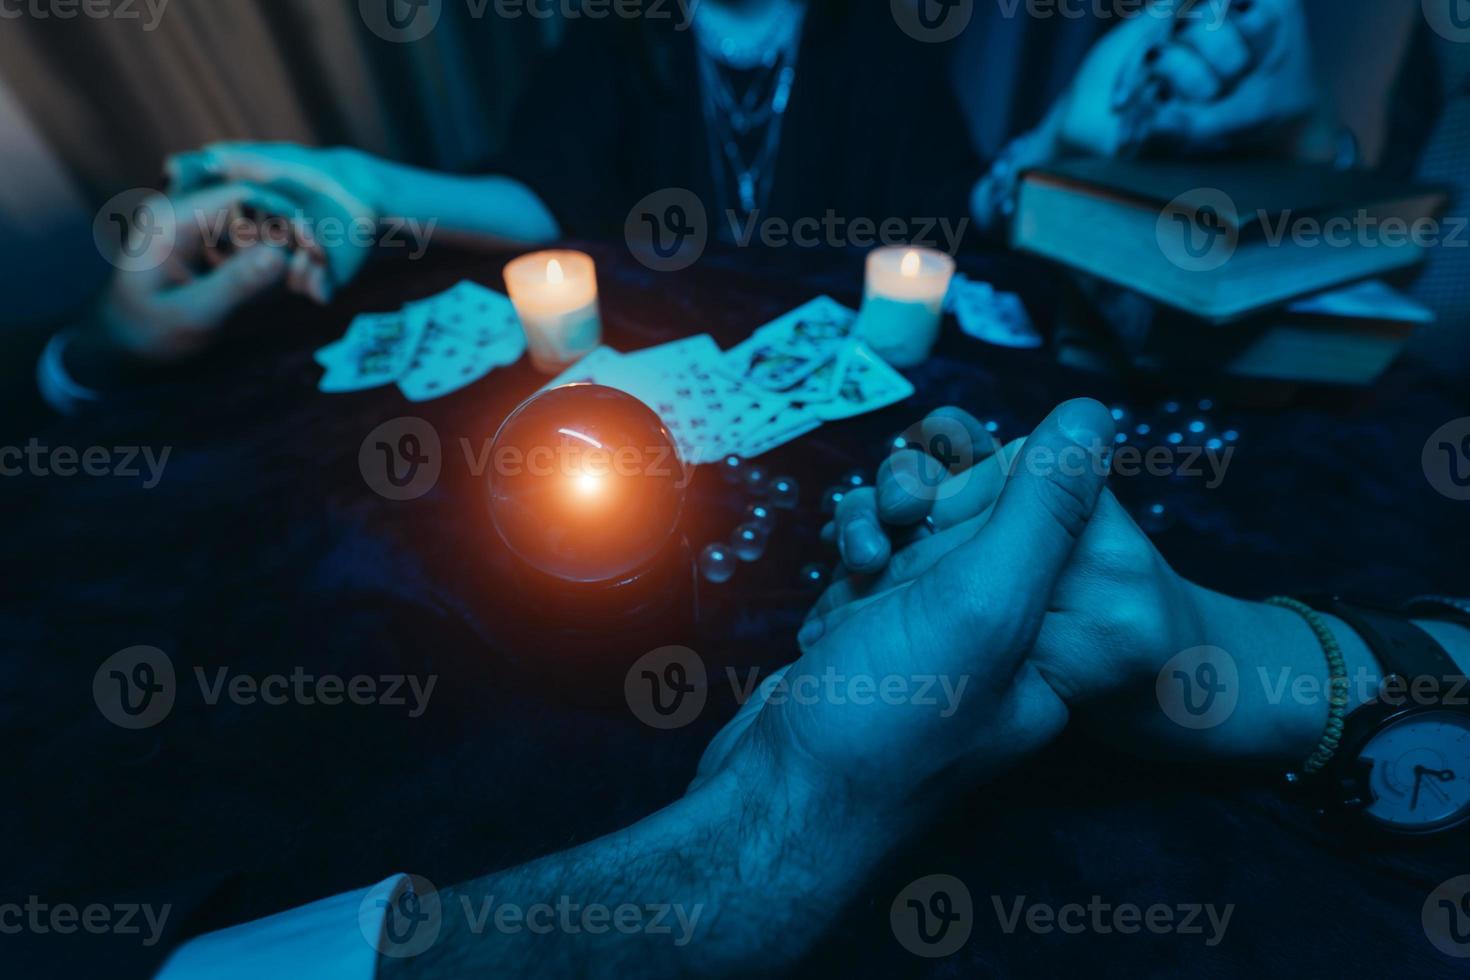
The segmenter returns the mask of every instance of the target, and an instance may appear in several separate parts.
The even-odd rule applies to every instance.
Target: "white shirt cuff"
[[[194,938],[174,952],[154,980],[257,980],[262,977],[309,977],[315,980],[371,980],[375,977],[378,953],[387,907],[411,883],[407,875],[395,875],[369,888],[328,898],[292,910]]]
[[[82,408],[101,399],[101,393],[81,385],[74,381],[66,369],[63,357],[69,338],[62,332],[52,337],[45,347],[37,365],[37,383],[41,396],[54,410],[63,415],[75,415]]]

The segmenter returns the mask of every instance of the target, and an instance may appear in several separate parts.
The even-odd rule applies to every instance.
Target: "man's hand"
[[[740,976],[778,972],[798,962],[896,843],[946,799],[1013,765],[1061,732],[1067,709],[1027,660],[1053,589],[1103,490],[1102,466],[1089,466],[1074,474],[1019,472],[1000,491],[992,519],[912,579],[868,604],[807,648],[798,660],[767,681],[709,746],[688,795],[640,823],[594,843],[443,892],[440,901],[477,907],[489,897],[503,904],[544,901],[546,895],[568,895],[605,904],[663,902],[699,912],[690,942],[678,946],[605,935],[476,935],[464,927],[463,916],[446,917],[446,934],[424,955],[384,962],[384,976]],[[820,691],[830,671],[851,680],[945,676],[959,693],[950,711],[915,700],[773,696],[779,684]],[[1061,405],[1036,431],[1031,441],[1060,453],[1112,442],[1112,419],[1099,403],[1081,400]]]
[[[778,678],[771,678],[710,747],[700,768],[699,781],[731,767],[755,781],[771,781],[846,802],[858,810],[921,806],[935,786],[954,790],[1007,768],[1057,735],[1066,722],[1067,710],[1028,657],[1043,625],[1044,614],[1077,540],[1084,534],[1104,486],[1105,466],[1092,456],[1113,442],[1112,416],[1096,401],[1076,400],[1058,407],[1037,429],[1030,442],[1062,456],[1081,455],[1093,462],[1073,469],[1021,470],[996,487],[992,520],[955,531],[950,549],[864,603],[846,605],[842,617],[831,616],[820,636],[808,636],[801,657]],[[914,678],[936,675],[961,695],[947,717],[935,705],[876,703],[864,705],[787,697],[762,703],[775,689],[820,689],[821,678],[832,675],[849,678],[902,678],[912,690]]]
[[[272,193],[250,184],[225,184],[172,200],[159,196],[141,206],[153,217],[146,235],[135,227],[127,254],[135,256],[130,269],[117,271],[102,300],[87,346],[108,355],[150,364],[170,363],[187,357],[206,347],[219,327],[236,309],[280,283],[287,273],[288,256],[283,250],[263,243],[237,250],[212,269],[206,267],[217,243],[210,238],[221,232],[243,203],[276,208],[284,203]]]
[[[1299,0],[1159,0],[1097,41],[1049,118],[1047,128],[1061,151],[1075,150],[1102,156],[1117,156],[1145,144],[1184,153],[1217,151],[1248,135],[1254,137],[1309,114],[1315,103],[1316,94],[1304,17]]]

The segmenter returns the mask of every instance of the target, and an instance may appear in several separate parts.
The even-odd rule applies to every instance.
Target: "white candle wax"
[[[864,299],[858,323],[859,334],[889,363],[897,367],[915,366],[926,359],[938,337],[943,312],[942,305],[955,270],[954,259],[934,249],[897,246],[875,249],[867,258]]]
[[[504,274],[508,294],[514,305],[526,336],[530,357],[537,370],[547,374],[558,373],[591,351],[601,342],[601,331],[595,265],[590,256],[580,252],[562,250],[532,253],[520,257],[507,264]]]

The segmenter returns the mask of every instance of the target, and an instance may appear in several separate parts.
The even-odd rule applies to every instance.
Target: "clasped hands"
[[[946,798],[994,777],[1054,739],[1072,717],[1099,739],[1136,754],[1286,764],[1307,752],[1322,728],[1315,707],[1288,711],[1245,693],[1229,724],[1197,731],[1176,724],[1161,710],[1154,684],[1170,658],[1194,647],[1229,642],[1244,670],[1282,655],[1261,638],[1279,638],[1298,626],[1254,618],[1271,610],[1207,591],[1176,574],[1106,486],[1115,432],[1110,411],[1096,401],[1077,399],[1057,407],[1027,439],[1000,446],[978,421],[958,408],[939,409],[909,431],[913,447],[894,453],[880,466],[874,485],[847,493],[822,536],[837,546],[842,558],[834,581],[811,610],[799,634],[800,658],[764,684],[706,750],[693,790],[732,769],[744,774],[744,786],[779,787],[781,800],[820,799],[841,807],[846,819],[912,827]],[[952,714],[918,703],[805,703],[768,697],[782,685],[794,690],[803,673],[819,677],[833,673],[850,677],[943,676],[964,693]],[[943,462],[918,446],[973,446]],[[1299,661],[1308,670],[1321,655],[1306,645]]]
[[[932,415],[921,428],[960,423],[984,450],[973,466],[930,483],[941,492],[923,501],[897,471],[924,475],[940,464],[915,449],[887,461],[879,474],[879,485],[845,497],[833,531],[851,568],[818,602],[801,630],[801,658],[764,682],[705,752],[692,793],[730,773],[754,795],[774,796],[804,812],[808,801],[820,801],[856,825],[879,824],[889,833],[917,824],[950,793],[997,775],[1056,737],[1066,725],[1073,704],[1115,672],[1132,670],[1119,651],[1100,653],[1083,639],[1072,606],[1079,591],[1099,587],[1096,568],[1133,564],[1118,524],[1132,525],[1104,487],[1114,432],[1111,413],[1096,401],[1081,399],[1061,404],[1024,443],[1031,456],[1072,460],[1072,465],[1007,467],[1003,461],[1020,458],[1021,444],[998,449],[980,424],[961,412]],[[778,686],[833,673],[850,677],[938,676],[969,679],[955,710],[948,715],[917,701],[771,698]],[[893,551],[892,537],[929,516],[940,531]],[[1134,578],[1116,589],[1141,589],[1148,572],[1141,568]]]

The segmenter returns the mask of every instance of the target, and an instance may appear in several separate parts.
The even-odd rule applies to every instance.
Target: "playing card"
[[[961,274],[955,274],[944,306],[955,314],[963,333],[988,343],[1019,349],[1033,349],[1041,346],[1043,339],[1033,326],[1018,296],[1011,293],[997,292],[987,283],[969,280]]]
[[[746,458],[754,458],[785,444],[820,427],[822,419],[815,417],[808,408],[796,406],[789,406],[770,421],[746,433],[739,454]]]
[[[852,346],[845,367],[837,397],[832,401],[815,403],[809,406],[810,411],[819,418],[828,421],[850,417],[879,409],[903,400],[914,393],[913,385],[878,356],[866,343],[858,342]]]
[[[853,332],[856,314],[825,296],[819,296],[758,329],[750,338],[727,353],[722,360],[722,369],[731,376],[768,391],[786,392],[802,382],[836,355]]]
[[[397,379],[400,390],[409,401],[419,402],[441,397],[475,382],[497,368],[517,361],[525,351],[525,338],[509,298],[471,282],[462,282],[444,293],[404,308],[408,320],[424,323],[420,340],[403,374]]]
[[[711,337],[703,335],[628,354],[599,373],[597,381],[617,387],[641,399],[659,415],[677,442],[684,460],[693,464],[713,461],[728,453],[739,451],[741,435],[750,428],[760,424],[780,410],[783,401],[717,372],[723,355]]]
[[[396,380],[407,369],[426,327],[423,322],[399,312],[388,314],[365,314],[354,319],[343,339],[317,352],[317,360],[328,370],[319,383],[319,390],[326,392],[341,392],[359,390],[380,386]]]
[[[505,295],[469,281],[463,281],[440,294],[408,305],[404,311],[423,315],[446,331],[476,340],[502,340],[516,334],[524,346],[524,335],[512,303]]]
[[[608,346],[599,346],[584,356],[539,390],[543,391],[569,384],[582,383],[596,383],[597,372],[612,362],[620,359],[623,355]]]
[[[406,373],[396,381],[405,398],[413,402],[427,401],[449,394],[483,377],[500,364],[493,349],[487,346],[481,346],[452,333],[435,323],[431,323]]]
[[[848,340],[841,342],[834,355],[828,359],[815,371],[809,375],[798,385],[785,394],[793,401],[806,405],[830,401],[838,397],[843,378],[856,346],[856,341]]]

